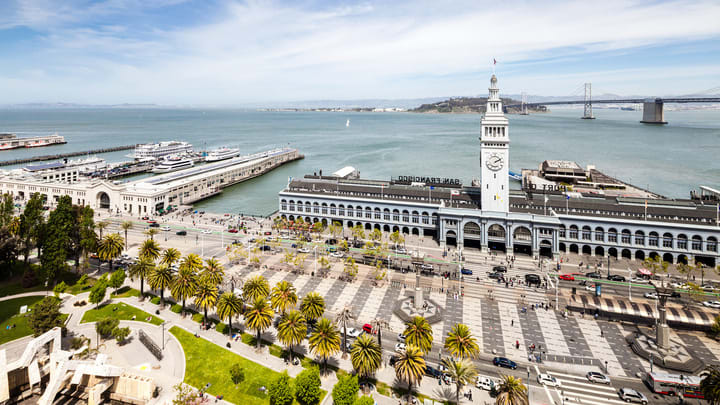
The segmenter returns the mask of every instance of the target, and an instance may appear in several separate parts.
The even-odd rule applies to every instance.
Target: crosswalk
[[[552,387],[544,386],[545,391],[552,404],[561,405],[607,405],[614,404],[619,405],[624,403],[618,396],[616,389],[608,385],[591,383],[585,377],[555,372],[548,372],[548,374],[556,378],[560,383],[560,387]]]

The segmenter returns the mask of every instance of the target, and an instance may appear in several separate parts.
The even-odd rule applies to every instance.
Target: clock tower
[[[480,153],[481,177],[481,209],[486,211],[509,212],[509,182],[508,171],[509,149],[508,120],[504,115],[497,85],[497,79],[494,74],[491,79],[485,114],[481,120]]]

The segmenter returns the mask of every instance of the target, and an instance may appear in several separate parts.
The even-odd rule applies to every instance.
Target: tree
[[[221,319],[227,319],[229,326],[229,336],[232,336],[232,318],[241,314],[243,306],[242,299],[233,292],[229,291],[222,294],[219,299],[217,305],[217,313]]]
[[[108,285],[113,288],[114,288],[116,293],[118,289],[122,286],[126,278],[126,274],[124,270],[123,269],[119,269],[112,273],[111,277],[110,277]]]
[[[422,350],[416,346],[412,345],[407,345],[405,352],[399,354],[395,363],[395,370],[398,380],[408,383],[408,402],[409,404],[409,399],[412,394],[412,388],[414,384],[420,384],[426,369],[424,354]]]
[[[87,260],[89,252],[93,252],[97,250],[98,240],[97,234],[95,233],[94,212],[89,206],[84,206],[77,212],[78,220],[75,233],[76,237],[75,247],[76,251],[76,267],[78,267],[80,258],[82,255],[84,268],[87,268],[88,263]]]
[[[406,328],[403,333],[406,337],[406,343],[417,347],[422,351],[427,353],[431,350],[433,339],[431,326],[426,319],[420,316],[416,316],[411,321],[406,324]]]
[[[687,294],[688,298],[686,301],[686,306],[689,307],[691,303],[696,302],[702,302],[705,298],[705,292],[698,284],[691,282],[687,282]]]
[[[455,381],[456,387],[456,403],[459,404],[459,394],[463,387],[473,382],[478,374],[477,370],[472,362],[466,359],[457,360],[450,358],[443,359],[443,364],[447,369],[447,373],[450,377],[452,381]]]
[[[151,239],[146,239],[141,245],[139,249],[139,253],[138,255],[139,259],[147,259],[153,262],[153,263],[157,260],[160,255],[160,249],[159,244],[155,241]]]
[[[646,258],[643,262],[644,266],[650,271],[653,277],[659,273],[666,273],[669,266],[669,262],[663,261],[661,257],[656,255],[657,256]],[[662,283],[664,284],[665,281],[663,277]]]
[[[47,296],[34,305],[28,316],[28,325],[33,330],[34,336],[38,336],[50,330],[55,327],[63,327],[62,315],[60,312],[60,307],[61,303],[59,299],[53,296]]]
[[[197,278],[192,270],[182,265],[172,282],[170,288],[171,295],[177,300],[182,300],[182,311],[184,314],[186,299],[194,296],[198,285]]]
[[[330,265],[330,261],[328,260],[326,256],[320,256],[317,260],[317,264],[319,265],[321,269],[325,270],[329,269]]]
[[[102,337],[108,337],[112,335],[114,330],[119,326],[119,320],[116,318],[108,317],[96,322],[96,333]]]
[[[172,401],[172,405],[194,405],[200,402],[201,400],[199,397],[199,391],[181,382],[172,387],[176,393],[175,397]]]
[[[99,238],[102,239],[103,237],[103,230],[107,228],[110,224],[110,222],[106,220],[104,220],[96,223],[96,226],[99,232]]]
[[[376,372],[381,365],[382,357],[382,350],[380,345],[369,335],[363,334],[358,337],[352,346],[350,351],[351,361],[353,368],[358,374],[364,378],[368,378]]]
[[[43,212],[43,202],[40,193],[34,193],[28,201],[23,212],[20,217],[20,235],[23,240],[23,250],[24,260],[26,264],[28,263],[29,253],[33,246],[39,246],[40,235],[45,219]]]
[[[720,315],[719,315],[717,316],[716,316],[713,323],[711,327],[711,330],[712,332],[715,336],[720,335]]]
[[[232,365],[229,371],[232,382],[236,385],[237,385],[244,381],[245,377],[244,369],[241,367],[240,363],[236,363]]]
[[[343,230],[342,224],[339,222],[335,221],[330,225],[328,226],[328,230],[332,237],[335,239],[342,233],[342,228]]]
[[[213,285],[204,281],[198,283],[195,294],[195,306],[199,309],[203,311],[204,315],[204,324],[207,324],[207,311],[215,306],[218,298],[218,289],[217,285]]]
[[[327,369],[327,358],[340,351],[340,336],[338,331],[330,320],[326,318],[321,318],[317,323],[312,334],[308,340],[309,346],[311,351],[314,355],[319,356],[323,359],[324,368]]]
[[[463,324],[456,324],[449,333],[445,341],[444,347],[452,356],[464,359],[467,358],[476,358],[479,354],[479,347],[477,343],[477,339],[472,335],[468,327]]]
[[[302,405],[314,405],[319,402],[321,393],[321,382],[319,374],[319,370],[316,366],[311,368],[304,370],[297,376],[295,381],[296,393],[295,393],[297,401]]]
[[[47,226],[43,227],[43,248],[40,258],[47,281],[52,281],[59,274],[67,268],[66,260],[68,251],[70,246],[70,234],[73,226],[74,216],[70,196],[63,196],[59,198],[57,206],[48,216]]]
[[[347,374],[339,376],[338,381],[334,386],[332,392],[332,397],[334,405],[354,405],[358,397],[359,387],[357,376]]]
[[[14,207],[12,195],[8,193],[4,193],[0,199],[0,226],[8,226],[13,216],[14,211]]]
[[[369,237],[371,240],[376,242],[381,240],[382,238],[382,232],[380,229],[374,228],[371,233],[370,231]]]
[[[154,240],[154,236],[158,234],[160,232],[158,229],[154,228],[149,228],[143,232],[146,236],[150,237],[151,240]]]
[[[144,279],[148,277],[154,271],[155,265],[153,261],[149,258],[140,256],[140,260],[130,267],[130,273],[131,277],[135,277],[140,278],[140,285],[141,297],[144,296]]]
[[[298,345],[303,341],[307,333],[307,326],[305,318],[300,311],[294,310],[290,310],[284,314],[277,328],[277,335],[280,342],[287,346],[289,353],[291,363],[294,356],[293,350],[293,346]]]
[[[353,227],[351,231],[355,243],[359,239],[365,239],[365,234],[364,229],[362,225],[358,224]]]
[[[166,265],[160,265],[155,267],[149,276],[148,280],[149,286],[155,290],[159,290],[161,298],[161,305],[164,305],[164,293],[165,289],[169,287],[173,280],[173,273],[171,269]]]
[[[66,291],[68,287],[66,283],[64,282],[62,282],[58,284],[53,288],[53,291],[56,297],[59,297],[60,294],[65,292]]]
[[[129,249],[128,248],[128,232],[133,226],[133,222],[131,221],[123,221],[121,225],[121,228],[124,232],[125,246],[125,250]]]
[[[720,405],[720,366],[716,365],[709,365],[701,374],[702,379],[700,382],[700,390],[707,401],[712,405]]]
[[[126,327],[122,328],[118,327],[113,330],[112,334],[118,344],[122,343],[129,336],[131,332],[129,327]]]
[[[252,277],[244,283],[243,288],[243,297],[246,302],[254,302],[259,298],[266,299],[269,293],[269,285],[266,279],[260,275]]]
[[[290,308],[294,308],[298,300],[297,294],[294,286],[290,283],[283,280],[276,284],[276,285],[272,290],[270,296],[271,303],[274,310],[283,314]]]
[[[256,347],[259,347],[261,339],[261,333],[270,327],[274,313],[264,297],[258,297],[246,311],[245,314],[245,318],[247,327],[256,331]]]
[[[293,401],[293,391],[290,382],[290,377],[285,370],[281,375],[271,383],[268,389],[268,393],[270,405],[291,405]]]
[[[355,261],[353,257],[349,257],[345,260],[344,265],[344,273],[350,280],[354,279],[357,276],[358,272],[358,266]]]
[[[389,325],[388,321],[385,320],[380,318],[374,318],[371,322],[372,330],[377,333],[377,338],[378,344],[381,348],[382,347],[382,343],[381,338],[382,334],[382,330],[387,329],[389,329]]]
[[[394,245],[396,248],[399,244],[400,245],[404,244],[405,240],[401,233],[400,233],[398,229],[390,234],[389,239]]]
[[[376,403],[372,396],[361,396],[355,401],[354,405],[373,405]]]
[[[169,248],[162,252],[162,257],[160,263],[171,267],[180,259],[181,255],[180,251],[174,248]]]
[[[335,321],[343,332],[343,341],[342,347],[343,355],[344,357],[346,353],[347,339],[347,328],[350,321],[354,320],[355,316],[353,315],[350,307],[346,305],[337,315]]]
[[[528,405],[527,387],[523,384],[521,379],[510,375],[503,375],[501,378],[501,382],[496,389],[498,393],[496,400],[496,405]]]
[[[113,260],[120,256],[122,252],[123,248],[123,240],[121,236],[117,233],[113,233],[105,236],[100,242],[98,248],[98,255],[101,260],[105,261],[109,261],[110,271],[114,270],[113,269]]]
[[[206,263],[203,271],[201,277],[207,280],[212,284],[219,285],[222,281],[224,277],[224,269],[217,259],[213,258],[208,258],[210,259],[206,259]]]
[[[325,308],[325,303],[324,299],[321,295],[316,292],[310,292],[303,298],[301,302],[301,306],[300,310],[308,321],[312,322],[319,318],[323,315]]]
[[[13,265],[17,258],[21,244],[20,239],[15,235],[12,232],[8,226],[2,226],[0,229],[0,278],[8,276],[12,271]]]
[[[104,280],[99,280],[93,287],[90,292],[89,297],[89,303],[96,304],[96,308],[98,307],[99,303],[101,303],[105,298],[107,288],[107,284]]]

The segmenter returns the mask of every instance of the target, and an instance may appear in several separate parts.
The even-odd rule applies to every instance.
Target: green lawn
[[[112,304],[101,305],[98,309],[92,309],[85,312],[80,323],[95,322],[108,317],[115,318],[122,320],[132,320],[133,316],[135,316],[135,321],[149,322],[146,319],[151,316],[150,324],[159,325],[163,323],[163,320],[146,312],[124,303],[116,303]]]
[[[89,292],[92,288],[96,280],[92,279],[93,278],[88,278],[88,280],[85,284],[81,285],[80,284],[76,284],[69,286],[65,292],[65,293],[69,294],[76,295],[86,292]]]
[[[20,276],[0,283],[0,297],[3,297],[22,293],[40,291],[44,291],[45,287],[39,284],[33,287],[27,288],[23,288],[21,284],[21,280]]]
[[[124,286],[118,290],[117,294],[113,293],[110,297],[115,298],[140,297],[140,291],[129,287],[128,286]]]
[[[184,351],[186,360],[184,382],[199,389],[208,383],[212,384],[207,392],[212,395],[223,395],[225,400],[238,404],[265,404],[269,402],[267,395],[258,390],[262,386],[269,387],[270,383],[278,377],[279,373],[242,357],[226,349],[201,338],[197,338],[191,333],[177,327],[173,327],[169,330],[180,342]],[[231,381],[229,371],[230,367],[235,363],[240,363],[245,372],[245,381],[236,387]],[[320,403],[327,393],[323,392]]]
[[[32,296],[28,297],[22,297],[0,302],[0,345],[16,339],[29,335],[33,333],[28,324],[26,314],[20,315],[19,310],[21,306],[26,305],[30,306],[43,299],[45,296]],[[16,325],[11,329],[7,329],[7,325]]]

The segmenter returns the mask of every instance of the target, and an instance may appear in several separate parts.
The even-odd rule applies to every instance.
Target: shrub
[[[182,306],[180,304],[176,304],[171,307],[171,311],[175,313],[180,313],[182,310]]]
[[[357,376],[345,375],[339,377],[338,381],[333,388],[332,393],[333,401],[335,405],[353,405],[358,397],[359,387]]]
[[[231,367],[229,371],[230,373],[231,379],[235,385],[237,385],[243,382],[245,378],[245,376],[244,369],[241,367],[239,363],[237,363],[232,366]]]
[[[222,323],[218,323],[215,328],[216,330],[222,334],[226,334],[229,332],[229,328],[227,324]]]
[[[194,313],[192,317],[192,320],[198,323],[201,323],[203,320],[203,315],[198,313]]]
[[[28,324],[33,331],[35,336],[38,336],[52,329],[52,328],[62,326],[63,323],[60,311],[60,300],[53,296],[46,296],[41,301],[34,305],[32,310],[29,315]]]
[[[711,330],[713,334],[717,336],[718,335],[720,334],[720,315],[718,315],[717,317],[716,315],[714,322],[711,327]]]
[[[123,328],[117,327],[112,331],[112,336],[116,339],[117,343],[122,343],[130,334],[130,328],[128,327]]]
[[[292,388],[290,385],[290,378],[285,370],[277,379],[270,384],[268,391],[270,402],[271,405],[290,405],[293,401],[293,395]]]
[[[373,405],[375,404],[375,400],[370,396],[360,396],[354,403],[354,405]]]
[[[114,330],[119,326],[119,320],[115,318],[106,318],[101,320],[96,323],[96,331],[100,336],[105,337],[112,335]]]
[[[80,349],[86,341],[90,341],[86,337],[81,335],[80,337],[76,337],[71,340],[71,349],[76,350]]]
[[[107,286],[104,282],[98,282],[92,289],[89,296],[89,301],[94,304],[98,304],[104,300],[106,294],[106,290]]]
[[[77,284],[82,286],[86,284],[88,281],[88,276],[85,274],[84,274],[78,279]]]
[[[313,366],[312,368],[304,370],[296,377],[296,398],[301,405],[313,405],[318,403],[321,395],[321,388],[320,390],[321,383],[319,375],[319,368]]]
[[[57,296],[59,296],[59,294],[63,293],[67,290],[68,286],[64,281],[55,286],[53,289],[54,294]]]
[[[154,297],[149,301],[152,303],[156,305],[159,305],[160,303],[160,297],[154,296],[156,297]]]

